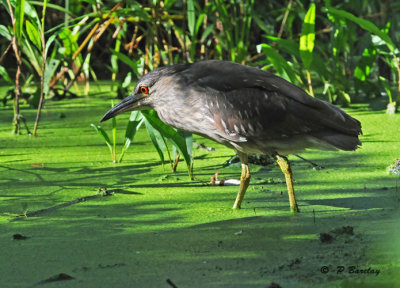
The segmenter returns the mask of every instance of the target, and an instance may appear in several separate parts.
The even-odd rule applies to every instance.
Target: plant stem
[[[400,67],[398,59],[394,53],[393,51],[394,62],[395,60],[395,65],[397,70],[398,76],[398,88],[396,100],[396,107],[398,107],[400,100]]]
[[[1,64],[4,58],[12,46],[12,42],[10,42],[8,46],[0,58],[0,64]]]
[[[20,79],[22,62],[21,59],[21,53],[17,42],[16,29],[16,25],[14,16],[10,0],[7,0],[8,5],[10,13],[14,34],[12,40],[12,45],[17,62],[17,69],[15,83],[16,87],[16,91],[14,105],[14,115],[13,124],[14,126],[12,132],[15,134],[20,134],[20,118],[19,99],[21,94]]]
[[[45,0],[44,3],[42,11],[41,27],[40,31],[41,35],[42,49],[42,59],[41,76],[40,99],[37,111],[36,119],[34,124],[33,135],[34,136],[36,136],[40,118],[41,112],[43,105],[45,96],[44,89],[45,67],[46,69],[46,44],[44,36],[44,22],[46,10],[47,0]]]
[[[14,124],[13,133],[18,134],[20,134],[20,118],[19,99],[21,94],[20,79],[21,69],[20,54],[18,50],[18,48],[15,49],[18,51],[15,51],[19,54],[17,57],[17,67],[16,77],[15,84],[16,85],[15,104]]]
[[[189,58],[189,56],[187,52],[188,48],[187,46],[188,44],[186,40],[186,36],[188,32],[187,16],[185,12],[184,14],[183,25],[183,37],[185,41],[184,40],[183,51],[183,58],[186,64],[191,62]],[[183,0],[183,5],[184,11],[187,11],[187,0]]]
[[[312,84],[311,75],[310,70],[307,69],[307,78],[308,82],[309,90],[310,95],[314,97],[314,94]]]
[[[171,167],[173,172],[176,172],[179,161],[180,155],[178,151],[176,154],[176,158],[172,167]]]
[[[276,37],[281,38],[283,33],[288,16],[293,2],[293,0],[290,0],[286,9],[285,10],[284,16],[279,30],[278,35],[278,36]]]
[[[113,141],[112,146],[112,154],[113,162],[116,163],[117,163],[116,156],[116,134],[117,130],[116,123],[116,117],[112,118],[112,133]]]

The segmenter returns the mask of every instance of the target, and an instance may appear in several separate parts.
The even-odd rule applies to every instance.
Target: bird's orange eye
[[[144,94],[148,94],[149,92],[149,90],[147,86],[141,86],[140,88],[140,92]]]

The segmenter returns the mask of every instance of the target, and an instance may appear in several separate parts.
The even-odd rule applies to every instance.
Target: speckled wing
[[[248,139],[265,141],[290,137],[296,135],[303,134],[321,128],[320,124],[307,121],[297,118],[295,114],[289,112],[289,102],[285,97],[274,91],[268,91],[258,88],[243,88],[222,92],[206,93],[205,99],[206,99],[205,105],[209,112],[214,122],[214,126],[223,137],[231,141],[242,142],[248,141]]]
[[[354,150],[360,143],[357,136],[361,133],[361,123],[348,115],[343,111],[330,103],[311,97],[301,89],[285,80],[270,73],[252,67],[221,61],[202,61],[189,66],[185,82],[198,87],[206,100],[205,104],[214,120],[215,127],[222,136],[231,141],[244,142],[248,139],[257,139],[261,141],[266,141],[276,139],[288,138],[298,135],[309,135],[326,142],[338,148],[346,150]]]

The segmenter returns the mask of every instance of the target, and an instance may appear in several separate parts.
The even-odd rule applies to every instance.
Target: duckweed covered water
[[[400,115],[386,115],[383,108],[373,110],[370,105],[359,105],[347,111],[363,123],[362,148],[355,152],[329,152],[311,151],[301,155],[327,168],[316,171],[306,162],[292,156],[296,193],[302,213],[294,216],[290,213],[283,175],[276,165],[262,167],[252,166],[252,181],[240,212],[231,209],[238,188],[205,185],[219,169],[221,178],[239,178],[240,168],[221,166],[234,154],[230,149],[196,136],[195,141],[217,149],[213,151],[194,149],[196,181],[190,181],[183,161],[179,164],[177,173],[173,174],[168,166],[162,167],[144,129],[140,130],[122,163],[114,164],[106,146],[90,125],[98,122],[110,105],[111,94],[99,86],[90,97],[58,101],[47,101],[37,137],[10,135],[11,109],[0,110],[0,256],[0,287],[171,287],[172,283],[178,287],[267,287],[273,282],[285,287],[391,287],[400,282],[400,234],[399,230],[400,178],[387,174],[386,167],[400,156]],[[118,119],[119,144],[123,141],[124,128],[129,115],[120,115]],[[26,108],[21,111],[32,125],[35,112]],[[351,227],[354,233],[340,232],[342,227]],[[325,241],[321,233],[330,235],[330,241]],[[104,187],[112,195],[106,197]],[[110,132],[110,122],[104,126]]]

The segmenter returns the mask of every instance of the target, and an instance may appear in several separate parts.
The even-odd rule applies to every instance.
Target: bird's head
[[[153,108],[154,95],[156,91],[155,88],[155,84],[160,76],[156,71],[152,71],[139,80],[135,87],[133,91],[129,96],[125,98],[119,103],[109,110],[103,117],[100,122],[102,122],[114,117],[121,113],[136,110],[142,110],[149,109]]]
[[[171,105],[167,103],[170,96],[173,96],[173,89],[175,85],[178,85],[180,76],[180,72],[182,72],[187,68],[189,64],[177,64],[179,65],[166,66],[155,69],[142,77],[136,85],[131,95],[127,97],[108,111],[101,120],[102,122],[114,117],[121,113],[136,110],[156,109],[155,105]]]

